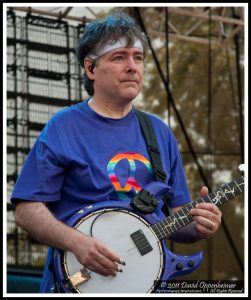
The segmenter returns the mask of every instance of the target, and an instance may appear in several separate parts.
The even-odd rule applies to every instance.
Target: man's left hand
[[[194,221],[196,222],[196,228],[199,238],[203,239],[207,239],[211,237],[218,229],[221,223],[221,218],[222,214],[218,207],[215,205],[211,203],[207,203],[203,202],[204,203],[198,203],[193,210],[192,208],[190,212],[194,217]],[[208,188],[205,186],[203,186],[200,191],[200,196],[203,197],[207,195],[208,193]]]

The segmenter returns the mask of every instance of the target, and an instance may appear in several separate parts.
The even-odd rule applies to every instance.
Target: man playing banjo
[[[116,277],[122,275],[121,271],[126,270],[126,258],[95,237],[85,234],[65,224],[70,217],[86,206],[109,201],[129,201],[146,185],[155,180],[146,145],[133,106],[133,101],[140,92],[143,81],[144,60],[147,52],[147,39],[131,17],[123,13],[108,15],[105,19],[95,21],[87,25],[76,47],[77,57],[84,70],[84,86],[90,97],[85,101],[59,111],[49,121],[37,139],[24,164],[12,193],[11,200],[16,207],[15,215],[16,223],[36,239],[49,246],[49,249],[40,293],[54,293],[54,277],[50,265],[53,247],[73,253],[79,263],[92,272],[107,277]],[[155,116],[148,114],[154,128],[166,177],[165,182],[170,188],[168,208],[175,212],[191,201],[176,139],[168,126]],[[180,230],[173,239],[183,242],[192,242],[211,237],[218,229],[221,222],[221,213],[216,205],[209,203],[201,203],[189,212],[194,216],[194,222]],[[201,197],[207,195],[208,189],[204,186],[200,192]]]

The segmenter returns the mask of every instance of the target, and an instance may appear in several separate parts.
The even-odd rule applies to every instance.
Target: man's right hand
[[[97,273],[104,276],[110,276],[108,275],[116,276],[117,272],[122,272],[121,265],[125,265],[124,260],[115,253],[106,247],[103,242],[87,235],[83,235],[83,237],[79,243],[75,245],[73,251],[78,261],[88,269]]]

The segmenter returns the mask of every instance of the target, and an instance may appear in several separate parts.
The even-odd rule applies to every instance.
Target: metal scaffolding
[[[16,180],[21,167],[23,165],[25,158],[38,135],[50,117],[60,108],[71,105],[80,101],[87,96],[81,86],[81,74],[80,67],[77,63],[75,57],[75,45],[82,30],[83,26],[72,27],[66,22],[61,20],[57,21],[42,17],[35,16],[28,14],[25,18],[16,16],[13,10],[9,10],[7,21],[7,46],[8,50],[7,57],[7,70],[8,74],[7,85],[7,152],[8,168],[7,175],[8,197]],[[13,225],[12,208],[8,203],[8,243],[9,247],[8,258],[8,263],[13,264],[24,264],[33,265],[39,263],[33,260],[26,249],[31,249],[34,243],[24,232],[21,232]],[[25,251],[27,259],[22,258]],[[40,251],[37,245],[35,251]],[[21,252],[21,248],[26,250]]]

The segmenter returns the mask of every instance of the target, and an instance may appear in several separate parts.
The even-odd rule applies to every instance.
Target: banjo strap
[[[143,137],[144,137],[147,147],[151,163],[156,179],[161,182],[164,182],[166,178],[166,174],[163,168],[162,164],[161,157],[156,138],[153,126],[147,114],[141,111],[135,109],[135,112],[140,124],[141,132]],[[168,194],[161,195],[165,205],[163,209],[165,214],[168,215],[170,214],[168,206],[168,203],[170,199]]]

